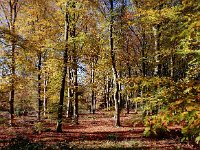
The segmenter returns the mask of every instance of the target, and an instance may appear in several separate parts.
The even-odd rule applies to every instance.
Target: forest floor
[[[143,136],[144,128],[140,121],[139,115],[134,113],[121,115],[121,127],[114,127],[114,119],[110,113],[97,112],[96,114],[83,114],[79,116],[79,125],[76,125],[66,120],[63,123],[63,132],[59,133],[55,132],[56,125],[55,120],[47,119],[43,120],[43,124],[36,123],[36,116],[28,116],[16,117],[16,126],[10,127],[6,124],[0,124],[0,149],[3,147],[8,146],[8,144],[16,144],[16,136],[20,140],[28,139],[34,143],[41,143],[47,145],[53,149],[109,149],[155,149],[159,150],[183,149],[190,150],[195,149],[193,146],[186,143],[181,143],[180,138],[175,136],[171,137],[159,138],[147,138]],[[175,130],[181,127],[171,127]],[[39,133],[35,131],[36,129]]]

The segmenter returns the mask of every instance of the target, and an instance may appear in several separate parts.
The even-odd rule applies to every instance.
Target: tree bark
[[[56,131],[58,132],[62,132],[62,125],[63,109],[64,96],[65,90],[65,84],[66,80],[65,80],[67,72],[67,68],[68,56],[68,42],[69,26],[69,18],[67,10],[67,4],[66,4],[65,21],[65,38],[64,36],[66,44],[65,45],[65,49],[63,57],[63,66],[64,64],[62,74],[61,86],[60,93],[60,98],[58,108],[57,124]]]
[[[46,74],[46,71],[44,74],[44,93],[43,102],[44,116],[46,116],[47,104],[47,93],[46,95],[47,91],[47,86],[48,82]]]
[[[127,96],[126,100],[127,98],[126,103],[126,111],[128,115],[130,112],[130,104],[129,95],[128,92],[126,96]]]
[[[141,31],[143,32],[142,35],[142,47],[141,51],[142,59],[142,74],[144,78],[146,75],[146,67],[145,58],[146,60],[145,55],[146,43],[145,39],[146,39],[145,31]]]
[[[67,111],[67,118],[70,118],[71,119],[73,115],[72,100],[72,92],[71,85],[72,87],[71,83],[72,85],[71,80],[72,80],[71,69],[72,68],[68,67],[68,96]]]
[[[73,82],[74,80],[74,114],[73,119],[74,117],[74,123],[77,124],[78,124],[78,120],[79,116],[78,111],[78,65],[76,45],[75,41],[74,40],[73,56],[73,61],[74,77],[73,75],[74,79]],[[76,26],[77,25],[73,24],[73,30],[72,37],[75,38],[76,36]],[[76,14],[74,12],[74,19],[76,18]],[[76,7],[75,4],[75,2],[73,6],[74,8]]]
[[[161,76],[161,67],[159,55],[160,49],[160,35],[161,37],[160,30],[160,25],[156,25],[153,29],[154,33],[155,43],[154,47],[155,49],[155,61],[156,65],[154,71],[154,75],[157,76]]]
[[[106,108],[107,106],[107,94],[106,89],[107,85],[106,81],[106,77],[104,77],[104,103],[103,108],[104,108],[108,109]]]
[[[120,117],[119,100],[119,84],[117,80],[118,80],[118,78],[116,66],[115,54],[114,49],[114,44],[113,31],[114,15],[113,17],[114,4],[113,0],[110,0],[110,13],[111,17],[109,18],[111,18],[110,23],[110,52],[112,64],[113,79],[114,87],[114,94],[115,110],[115,126],[120,126]]]
[[[174,61],[175,53],[174,55],[172,51],[171,53],[170,60],[170,76],[173,80],[174,78]]]
[[[107,112],[110,108],[110,83],[108,75],[106,81],[107,81],[106,88],[106,98],[107,108]]]
[[[15,41],[14,37],[11,41],[11,51],[12,55],[11,53],[12,58],[11,63],[11,75],[12,73],[11,80],[11,85],[10,98],[9,102],[10,106],[10,125],[13,126],[14,124],[14,109],[15,93],[15,79],[16,71],[15,73],[16,68],[15,57],[15,48],[16,50]],[[17,17],[17,10],[18,0],[13,0],[15,1],[10,0],[9,2],[10,12],[10,32],[13,34],[15,34],[15,24]]]
[[[78,124],[78,116],[79,118],[78,109],[78,82],[77,69],[77,65],[74,71],[74,123],[77,124]]]
[[[96,102],[94,88],[94,59],[92,60],[91,73],[91,82],[92,86],[91,99],[91,110],[92,114],[95,114],[96,106]]]
[[[42,59],[41,61],[42,57],[41,53],[39,53],[38,56],[38,114],[37,118],[38,116],[38,121],[42,120],[41,119],[41,111],[42,107],[41,94],[41,71]]]

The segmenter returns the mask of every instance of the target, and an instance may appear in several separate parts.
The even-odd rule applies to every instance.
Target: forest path
[[[110,149],[112,146],[112,149],[159,149],[194,149],[189,145],[180,143],[178,138],[174,139],[163,139],[161,140],[143,137],[144,128],[140,122],[140,119],[138,118],[138,114],[130,113],[132,114],[121,114],[121,127],[114,127],[114,117],[109,113],[98,112],[95,114],[85,114],[80,115],[79,120],[79,125],[75,125],[64,120],[63,123],[63,132],[59,133],[55,132],[55,127],[56,125],[55,120],[51,120],[45,119],[41,127],[42,132],[39,134],[34,132],[34,125],[36,118],[32,117],[21,117],[17,118],[17,127],[9,127],[5,125],[0,125],[0,142],[1,146],[5,145],[8,140],[19,135],[24,136],[28,138],[34,142],[43,142],[49,145],[61,142],[65,142],[70,145],[74,146],[81,149],[94,149],[99,148]]]

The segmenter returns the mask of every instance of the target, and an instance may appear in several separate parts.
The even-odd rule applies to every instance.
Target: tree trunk
[[[130,112],[130,104],[129,95],[128,92],[126,96],[127,96],[126,100],[127,98],[126,103],[126,111],[128,115]]]
[[[95,114],[96,106],[95,96],[94,87],[94,60],[92,60],[91,73],[91,82],[92,86],[91,99],[91,111],[94,115]]]
[[[71,119],[73,115],[72,100],[72,92],[71,85],[72,87],[71,83],[72,85],[71,80],[72,80],[71,69],[72,68],[68,67],[68,96],[67,111],[67,118],[70,118]]]
[[[78,124],[78,116],[79,118],[78,111],[78,83],[77,68],[79,66],[76,65],[74,72],[74,123],[77,124]]]
[[[44,76],[44,93],[43,102],[44,116],[46,116],[47,104],[47,94],[46,96],[47,90],[47,85],[48,83],[46,73],[45,71]]]
[[[11,80],[11,88],[9,104],[10,104],[10,125],[13,126],[14,124],[14,109],[15,93],[15,77],[16,71],[15,73],[16,68],[15,59],[15,51],[16,47],[15,44],[15,40],[14,37],[11,41],[11,51],[12,55],[11,53],[12,58],[11,63],[11,75],[12,73]],[[9,2],[10,12],[10,32],[13,34],[15,34],[15,24],[17,17],[17,10],[18,0],[13,0],[15,1],[10,0]]]
[[[154,71],[154,75],[157,76],[161,76],[161,67],[159,55],[160,51],[160,35],[161,37],[160,30],[160,25],[156,25],[153,29],[154,33],[155,43],[154,47],[155,49],[155,61],[156,65]]]
[[[13,126],[14,124],[14,106],[15,90],[15,45],[13,41],[12,44],[12,57],[11,72],[12,73],[11,86],[10,100],[9,104],[10,102],[10,125]]]
[[[174,78],[174,57],[175,57],[172,51],[170,58],[170,76],[173,80]]]
[[[143,31],[142,36],[142,47],[141,51],[142,57],[142,74],[144,78],[146,75],[146,67],[145,58],[146,60],[145,55],[146,43],[145,38],[146,40],[145,31]]]
[[[79,118],[78,111],[78,63],[77,58],[78,60],[77,55],[76,44],[74,40],[73,56],[73,60],[74,74],[74,123],[77,124],[78,124],[78,116]],[[72,35],[74,39],[76,36],[76,27],[74,23],[73,28],[73,32],[72,34],[74,35]],[[74,20],[76,16],[75,17],[75,12],[74,15]],[[75,5],[74,6],[75,8]]]
[[[106,90],[106,94],[107,108],[107,112],[110,108],[110,86],[109,77],[107,75],[107,81]]]
[[[137,113],[138,109],[138,102],[135,102],[135,113]],[[135,90],[133,96],[134,94],[134,98],[138,97],[137,96],[137,90]]]
[[[106,77],[104,77],[104,104],[105,105],[102,107],[107,109],[107,91],[106,93],[107,89],[106,91],[107,87],[106,89],[107,86]]]
[[[40,52],[38,55],[38,114],[37,118],[38,116],[38,121],[42,120],[41,119],[41,111],[42,107],[41,94],[41,71],[42,59],[41,61],[42,57]]]
[[[126,91],[128,92],[125,94],[127,94],[126,99],[126,109],[128,115],[130,112],[130,91]],[[128,58],[127,66],[128,68],[128,77],[130,80],[131,76],[131,71],[130,58]],[[127,54],[128,56],[129,54],[129,41],[128,39],[126,48]]]
[[[116,66],[115,54],[114,50],[114,46],[113,31],[114,16],[113,15],[114,5],[113,0],[110,0],[110,7],[111,5],[110,12],[111,17],[110,24],[110,50],[112,65],[113,78],[114,88],[114,94],[115,110],[115,124],[116,126],[120,126],[120,117],[119,100],[119,85],[117,80],[118,78]]]
[[[65,45],[65,49],[63,57],[63,62],[64,68],[63,66],[62,77],[61,86],[60,93],[60,97],[58,109],[57,124],[56,131],[58,132],[62,132],[62,124],[63,106],[64,98],[65,88],[65,84],[66,80],[65,80],[67,72],[67,68],[68,56],[68,41],[69,25],[69,18],[68,14],[67,9],[68,6],[66,4],[65,20],[65,40],[66,44]]]
[[[119,87],[119,93],[118,91],[119,98],[118,102],[119,100],[119,107],[121,113],[121,109],[123,108],[123,94],[121,93],[122,89],[122,85],[119,81],[118,83]],[[120,75],[120,79],[122,76],[120,71],[119,75],[120,73],[119,77]]]

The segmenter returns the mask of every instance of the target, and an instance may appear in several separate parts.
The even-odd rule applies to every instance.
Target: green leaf
[[[195,142],[198,144],[200,140],[200,134],[197,138],[196,136]]]

